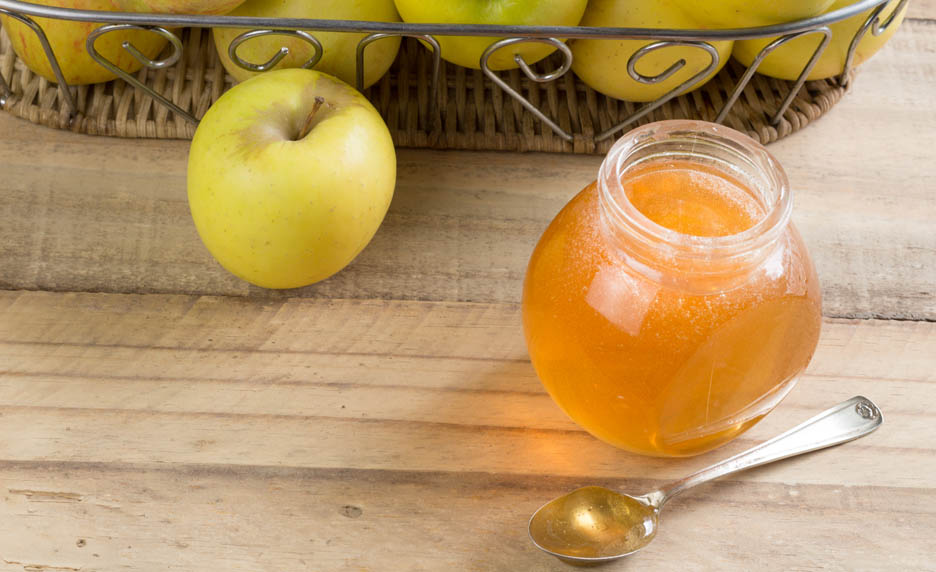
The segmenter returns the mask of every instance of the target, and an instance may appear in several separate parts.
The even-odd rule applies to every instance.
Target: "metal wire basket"
[[[432,52],[431,93],[438,95],[441,52],[436,36],[477,36],[502,38],[489,46],[480,58],[479,65],[484,75],[567,142],[574,136],[490,69],[487,61],[494,52],[529,41],[554,45],[563,59],[558,68],[549,72],[537,72],[518,55],[513,57],[528,80],[539,83],[556,81],[570,71],[573,55],[562,39],[641,39],[650,42],[631,55],[627,63],[627,72],[632,79],[643,84],[655,84],[666,80],[685,66],[687,61],[680,59],[655,76],[644,75],[636,70],[637,62],[647,54],[669,46],[681,46],[704,51],[710,58],[707,66],[657,99],[641,106],[621,121],[594,136],[595,141],[606,140],[667,102],[704,82],[719,65],[719,54],[712,42],[777,37],[763,47],[739,79],[714,120],[722,122],[765,58],[780,46],[802,36],[817,35],[820,41],[780,106],[771,118],[771,123],[777,124],[804,84],[832,37],[830,25],[868,11],[869,15],[851,39],[843,71],[837,81],[844,87],[849,80],[856,48],[866,34],[881,35],[891,26],[909,1],[900,0],[887,18],[881,17],[890,0],[860,0],[850,6],[816,17],[767,27],[714,30],[693,30],[564,26],[544,27],[489,25],[417,24],[343,20],[289,19],[171,14],[152,14],[78,10],[38,5],[18,0],[0,0],[0,12],[27,25],[38,38],[57,80],[59,91],[73,119],[78,110],[72,88],[65,82],[61,67],[42,28],[32,17],[99,23],[104,24],[88,35],[84,46],[94,60],[131,85],[141,90],[177,115],[196,125],[199,119],[109,60],[95,48],[96,41],[104,35],[121,30],[140,30],[164,36],[171,45],[170,55],[157,61],[148,58],[127,41],[122,47],[146,68],[157,70],[173,66],[182,57],[183,43],[174,29],[186,27],[207,28],[248,28],[230,43],[228,53],[236,65],[251,71],[264,71],[274,68],[289,51],[284,46],[267,62],[255,63],[242,60],[236,49],[246,41],[260,36],[281,35],[301,38],[313,47],[313,55],[302,67],[311,68],[322,58],[323,49],[314,32],[346,32],[367,34],[356,47],[356,68],[357,88],[362,90],[364,79],[364,54],[368,45],[380,39],[395,36],[422,39]],[[12,90],[0,75],[0,107],[12,94]],[[433,106],[437,98],[433,96],[428,103]]]

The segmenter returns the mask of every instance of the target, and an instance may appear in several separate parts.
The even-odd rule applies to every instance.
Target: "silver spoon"
[[[650,543],[657,533],[659,513],[669,499],[690,488],[717,478],[753,467],[857,439],[874,431],[884,420],[878,407],[866,397],[857,396],[823,412],[777,437],[645,495],[633,497],[596,486],[589,486],[575,490],[544,505],[534,513],[529,523],[529,534],[534,544],[542,550],[570,564],[591,565],[608,562],[633,554]]]

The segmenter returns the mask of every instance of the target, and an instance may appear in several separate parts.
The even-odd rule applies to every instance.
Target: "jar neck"
[[[789,223],[792,201],[787,177],[777,161],[759,143],[730,128],[702,121],[673,120],[648,124],[631,131],[615,143],[600,167],[598,178],[599,207],[602,230],[605,238],[622,260],[635,270],[661,284],[701,293],[726,290],[740,285],[748,280],[753,269],[761,265],[774,252]],[[658,164],[675,162],[718,172],[750,193],[763,212],[763,218],[740,233],[721,236],[699,236],[681,233],[658,224],[648,218],[631,202],[624,184],[634,172]]]

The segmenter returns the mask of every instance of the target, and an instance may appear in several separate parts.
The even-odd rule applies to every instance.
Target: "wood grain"
[[[906,18],[936,20],[936,0],[912,0],[909,4]]]
[[[34,126],[0,114],[0,164],[4,165],[0,206],[0,287],[34,290],[181,293],[260,297],[381,298],[491,302],[517,302],[528,255],[547,222],[574,193],[594,179],[601,158],[531,154],[400,151],[397,192],[388,217],[372,243],[347,270],[320,284],[284,293],[252,288],[221,269],[201,245],[188,214],[185,191],[186,142],[140,141],[84,137]],[[806,238],[817,264],[824,289],[827,316],[936,319],[936,245],[932,230],[936,215],[931,194],[936,168],[931,152],[936,146],[936,21],[909,21],[882,52],[864,67],[851,93],[818,123],[770,147],[788,170],[795,192],[795,220]]]
[[[132,570],[401,570],[561,571],[569,569],[535,550],[526,537],[526,519],[542,502],[578,486],[593,483],[640,493],[759,442],[854,394],[867,395],[881,406],[887,421],[876,433],[847,445],[751,471],[692,491],[668,504],[655,544],[613,570],[935,570],[932,545],[936,526],[936,454],[933,443],[936,340],[936,217],[931,181],[936,180],[936,0],[912,0],[907,24],[882,53],[866,65],[848,96],[821,121],[770,148],[786,167],[795,190],[795,220],[808,242],[823,281],[826,319],[817,353],[799,384],[774,414],[725,448],[693,459],[665,460],[632,456],[595,440],[564,416],[543,390],[526,356],[517,304],[525,263],[537,237],[560,206],[594,177],[600,157],[399,151],[399,185],[390,213],[374,241],[348,269],[320,285],[282,293],[251,288],[221,270],[202,247],[190,221],[185,195],[186,143],[92,138],[41,128],[0,114],[0,290],[0,354],[0,572],[75,572]]]
[[[876,434],[830,451],[755,470],[686,495],[668,508],[659,540],[631,564],[661,570],[680,570],[688,553],[699,568],[742,569],[764,560],[768,569],[922,569],[930,564],[926,551],[936,519],[931,400],[936,323],[829,319],[809,372],[776,413],[726,448],[691,460],[662,460],[631,456],[591,438],[566,419],[541,388],[525,355],[516,305],[374,300],[262,300],[187,296],[0,292],[0,532],[0,570],[113,570],[127,565],[146,570],[169,563],[182,569],[561,570],[557,563],[535,551],[525,538],[525,519],[540,503],[573,487],[592,482],[640,492],[761,440],[843,398],[860,392],[878,401],[888,421]]]
[[[0,507],[0,571],[135,570],[375,570],[566,571],[570,568],[535,550],[526,537],[526,517],[544,501],[584,482],[560,477],[307,469],[198,466],[7,463],[0,466],[5,501]],[[650,548],[611,569],[692,570],[791,570],[932,570],[928,553],[936,512],[923,491],[913,489],[720,482],[673,501],[662,518],[661,533]],[[649,484],[635,479],[602,480],[604,484],[638,491]]]

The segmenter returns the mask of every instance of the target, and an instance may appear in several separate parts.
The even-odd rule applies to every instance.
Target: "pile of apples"
[[[622,27],[689,29],[742,28],[778,24],[816,16],[845,7],[855,0],[342,0],[30,0],[39,4],[77,9],[178,14],[219,14],[273,18],[335,19],[420,23]],[[633,101],[652,101],[708,66],[710,56],[698,48],[671,46],[645,55],[638,62],[635,70],[646,76],[654,77],[682,58],[687,65],[665,81],[649,85],[631,79],[625,67],[630,56],[651,42],[647,40],[572,40],[573,70],[587,85],[611,97]],[[84,40],[97,24],[38,18],[70,84],[97,83],[114,79],[112,74],[92,60],[84,49]],[[165,46],[166,39],[154,33],[132,30],[108,34],[99,39],[96,47],[107,58],[131,73],[141,66],[121,45],[128,41],[153,60]],[[364,34],[316,32],[325,52],[315,68],[352,84],[355,77],[355,47]],[[238,51],[241,58],[254,63],[266,62],[284,46],[290,51],[277,68],[301,67],[313,54],[313,47],[300,38],[269,36],[248,40]],[[757,71],[773,77],[795,80],[821,39],[816,34],[787,43],[768,56]],[[832,25],[832,40],[808,79],[822,79],[842,73],[849,43],[869,13],[865,13]],[[53,81],[54,77],[37,37],[23,24],[4,15],[0,17],[20,58],[35,72]],[[439,36],[443,59],[465,67],[478,68],[481,54],[498,38]],[[366,50],[364,87],[372,85],[390,68],[400,45],[399,36],[380,40]],[[515,54],[531,64],[549,55],[555,48],[547,44],[525,43],[495,53],[488,64],[495,70],[516,68]],[[756,40],[715,42],[721,68],[732,55],[747,66],[772,38]],[[220,59],[229,73],[241,82],[255,74],[234,64],[228,55],[229,42],[246,30],[220,27],[212,32]],[[867,59],[893,35],[904,15],[903,10],[882,35],[866,34],[856,50],[855,65]],[[899,0],[892,0],[882,14],[882,21],[896,8]]]
[[[277,35],[256,37],[240,45],[239,58],[257,64],[270,60],[284,45],[289,51],[273,71],[258,74],[236,66],[227,53],[232,40],[247,29],[216,28],[212,34],[222,65],[240,84],[225,93],[207,112],[196,132],[189,155],[188,196],[194,222],[203,243],[224,268],[251,283],[270,288],[299,287],[325,279],[346,266],[371,240],[388,210],[395,184],[396,154],[386,125],[366,98],[348,85],[356,79],[356,45],[365,34],[315,32],[325,51],[313,70],[298,69],[312,57],[315,49],[302,39]],[[420,23],[702,29],[739,28],[772,25],[811,17],[848,6],[853,0],[123,0],[29,0],[39,4],[78,9],[153,13],[212,14],[273,18],[333,19]],[[653,101],[711,65],[709,55],[697,47],[669,46],[644,54],[634,68],[643,76],[656,77],[682,58],[687,63],[664,81],[643,84],[631,78],[626,67],[631,56],[653,40],[570,40],[574,73],[595,90],[612,97],[632,101]],[[84,40],[99,24],[35,18],[45,31],[69,85],[109,82],[114,76],[88,56]],[[126,30],[102,35],[95,45],[102,55],[131,74],[142,66],[122,46],[129,41],[145,56],[154,60],[166,45],[166,37],[140,30]],[[758,72],[784,79],[796,79],[821,39],[811,34],[783,44],[763,61]],[[823,79],[842,73],[850,41],[870,14],[864,13],[832,25],[832,39],[808,79]],[[56,81],[38,38],[22,22],[0,15],[17,55],[37,74]],[[499,38],[438,36],[442,58],[457,65],[478,69],[483,52]],[[381,38],[365,51],[365,88],[385,75],[398,53],[400,37]],[[527,41],[493,53],[488,63],[493,70],[518,68],[517,54],[529,65],[548,56],[556,47]],[[747,66],[773,38],[714,42],[720,61],[705,82],[733,56]],[[905,16],[902,10],[882,35],[866,34],[856,50],[854,66],[866,60],[888,40]],[[891,0],[880,17],[887,20],[899,3]]]

